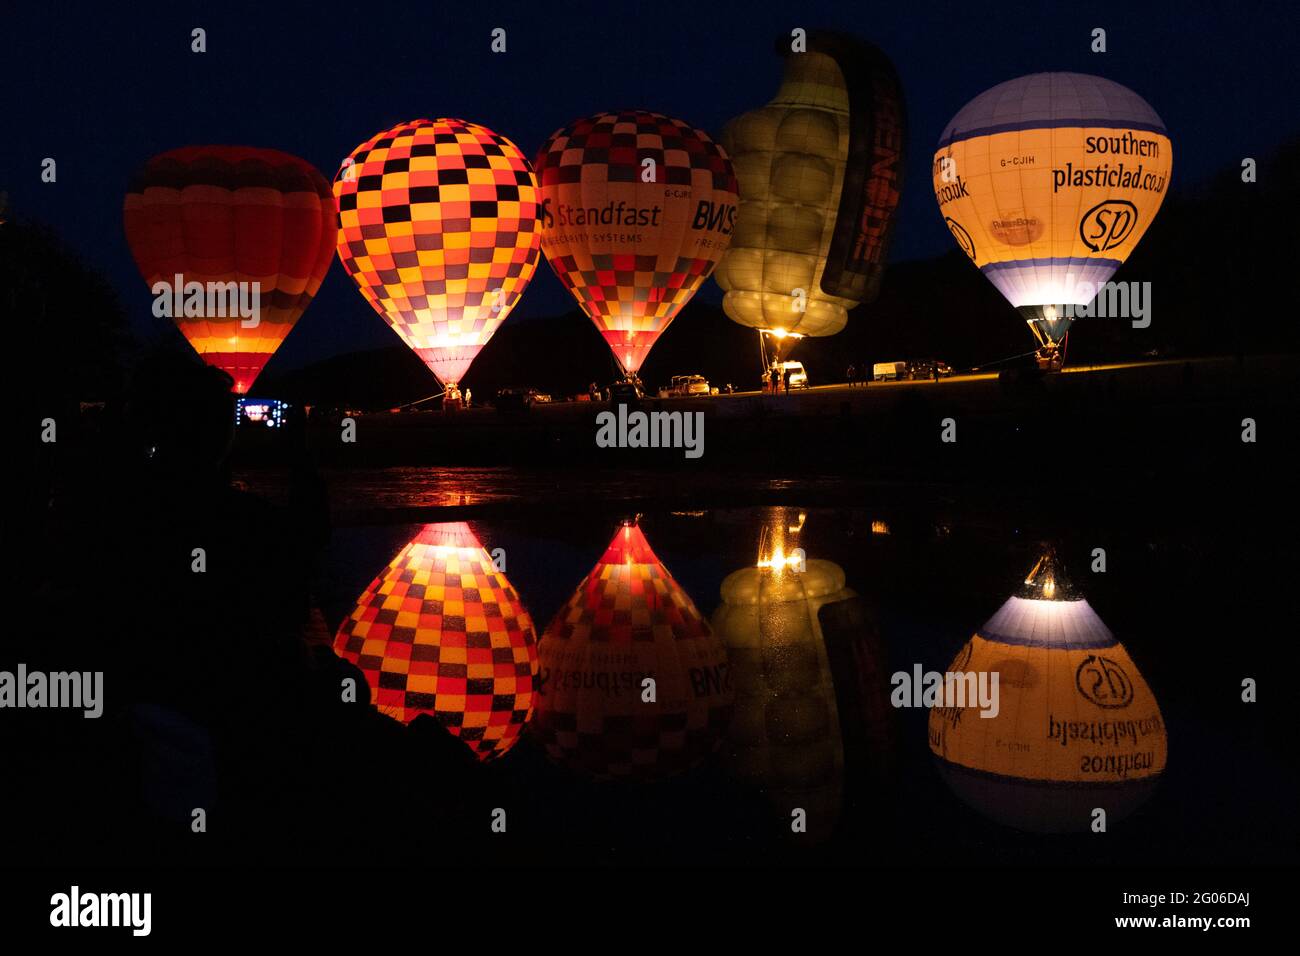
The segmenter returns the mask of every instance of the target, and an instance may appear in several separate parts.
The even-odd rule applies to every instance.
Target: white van
[[[696,374],[678,375],[672,377],[667,391],[669,396],[680,396],[685,397],[710,394],[710,385],[704,376]]]
[[[779,364],[781,384],[784,388],[785,374],[789,373],[789,385],[790,389],[805,388],[809,386],[807,373],[800,361],[786,361]]]
[[[906,378],[907,372],[907,363],[903,361],[875,363],[873,367],[873,381],[899,380]]]

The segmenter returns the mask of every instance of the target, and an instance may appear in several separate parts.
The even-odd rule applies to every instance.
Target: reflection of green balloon
[[[720,139],[731,157],[740,183],[741,206],[730,247],[715,274],[725,293],[724,310],[735,322],[779,335],[827,336],[844,329],[848,308],[875,298],[902,180],[904,119],[901,95],[891,64],[875,47],[845,36],[815,32],[808,37],[806,52],[787,53],[783,83],[771,103],[731,120]]]
[[[810,559],[801,573],[752,567],[735,571],[722,582],[722,603],[712,616],[712,627],[726,644],[736,700],[722,759],[729,772],[763,790],[778,819],[787,820],[794,807],[806,810],[808,834],[818,840],[828,836],[840,817],[844,786],[844,750],[834,684],[818,612],[823,605],[853,597],[840,567],[828,561]]]

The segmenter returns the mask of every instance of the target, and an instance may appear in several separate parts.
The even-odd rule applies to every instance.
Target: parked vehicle
[[[506,387],[498,390],[493,404],[500,410],[515,410],[527,408],[534,404],[543,404],[552,402],[551,396],[531,387]]]
[[[873,367],[873,380],[878,381],[899,380],[907,376],[908,363],[901,361],[875,363]]]
[[[786,373],[789,372],[789,385],[790,389],[801,388],[807,388],[809,385],[807,373],[801,362],[795,361],[787,361],[773,366],[779,371],[779,380],[783,389],[784,387]]]
[[[633,404],[644,398],[645,394],[639,381],[620,381],[609,385],[609,399],[612,404]]]
[[[710,395],[710,385],[704,376],[696,374],[687,375],[677,375],[672,377],[668,386],[659,390],[660,397],[684,397],[696,395]]]
[[[914,360],[907,363],[907,378],[911,380],[920,380],[947,377],[953,374],[952,368],[941,360],[927,358]]]

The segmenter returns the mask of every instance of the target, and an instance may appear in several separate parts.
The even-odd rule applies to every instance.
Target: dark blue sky
[[[329,178],[357,143],[400,120],[445,115],[475,120],[513,139],[531,157],[549,133],[574,118],[608,108],[642,107],[673,114],[716,134],[728,118],[768,101],[781,75],[771,42],[794,27],[843,29],[879,44],[896,62],[906,93],[910,123],[908,175],[892,257],[895,261],[939,254],[951,246],[929,186],[929,161],[944,123],[975,94],[1006,79],[1041,70],[1091,71],[1130,86],[1149,101],[1166,122],[1175,146],[1174,188],[1198,181],[1245,156],[1263,156],[1300,128],[1295,66],[1300,19],[1295,3],[1045,3],[947,6],[932,2],[605,2],[562,0],[526,3],[334,1],[320,4],[224,3],[121,4],[92,15],[54,3],[31,3],[8,18],[0,75],[4,78],[7,145],[0,152],[0,182],[20,215],[44,221],[111,278],[142,337],[158,334],[163,322],[149,315],[150,297],[128,253],[121,225],[121,200],[131,173],[154,153],[186,144],[237,143],[279,148],[307,158]],[[398,342],[337,265],[275,362],[282,368],[347,350]],[[544,264],[515,312],[523,318],[564,312],[572,302]],[[508,53],[491,54],[489,32],[498,25],[508,30]],[[58,183],[40,183],[40,162],[47,155],[58,160]],[[207,29],[208,53],[190,53],[190,29]],[[1092,28],[1108,31],[1108,53],[1089,52]],[[699,295],[716,302],[721,295],[711,280]]]

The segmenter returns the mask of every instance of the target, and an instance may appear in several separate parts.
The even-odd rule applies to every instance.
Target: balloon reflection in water
[[[334,652],[356,664],[364,673],[379,710],[407,723],[422,713],[431,714],[484,760],[499,756],[514,744],[534,708],[539,659],[533,622],[518,596],[466,523],[427,524],[368,587],[335,638]]]
[[[534,731],[539,734],[550,757],[560,764],[602,779],[650,780],[665,777],[693,766],[714,750],[729,717],[732,695],[724,648],[688,596],[654,554],[637,523],[627,522],[616,532],[605,553],[550,624],[540,643],[541,677]],[[653,678],[654,699],[647,699],[644,679]]]
[[[1009,598],[960,651],[948,672],[998,672],[1000,707],[995,717],[982,718],[977,706],[932,708],[929,720],[929,744],[948,783],[961,799],[999,823],[1034,832],[1084,831],[1092,824],[1094,807],[1104,809],[1110,822],[1127,814],[1148,797],[1166,763],[1167,737],[1161,714],[1153,694],[1126,651],[1087,602],[1064,577],[1051,549],[1044,553],[1017,594]]]
[[[802,527],[787,523],[784,509],[778,509],[778,520],[756,566],[737,569],[721,585],[722,602],[711,619],[715,630],[726,644],[736,696],[735,709],[722,750],[723,764],[730,773],[764,791],[785,835],[791,833],[791,813],[798,807],[806,812],[807,834],[815,840],[828,837],[839,822],[845,797],[846,762],[854,779],[865,769],[871,776],[884,769],[889,743],[889,711],[877,629],[861,598],[845,585],[845,572],[832,561],[804,558],[801,551],[787,546],[785,534]]]

